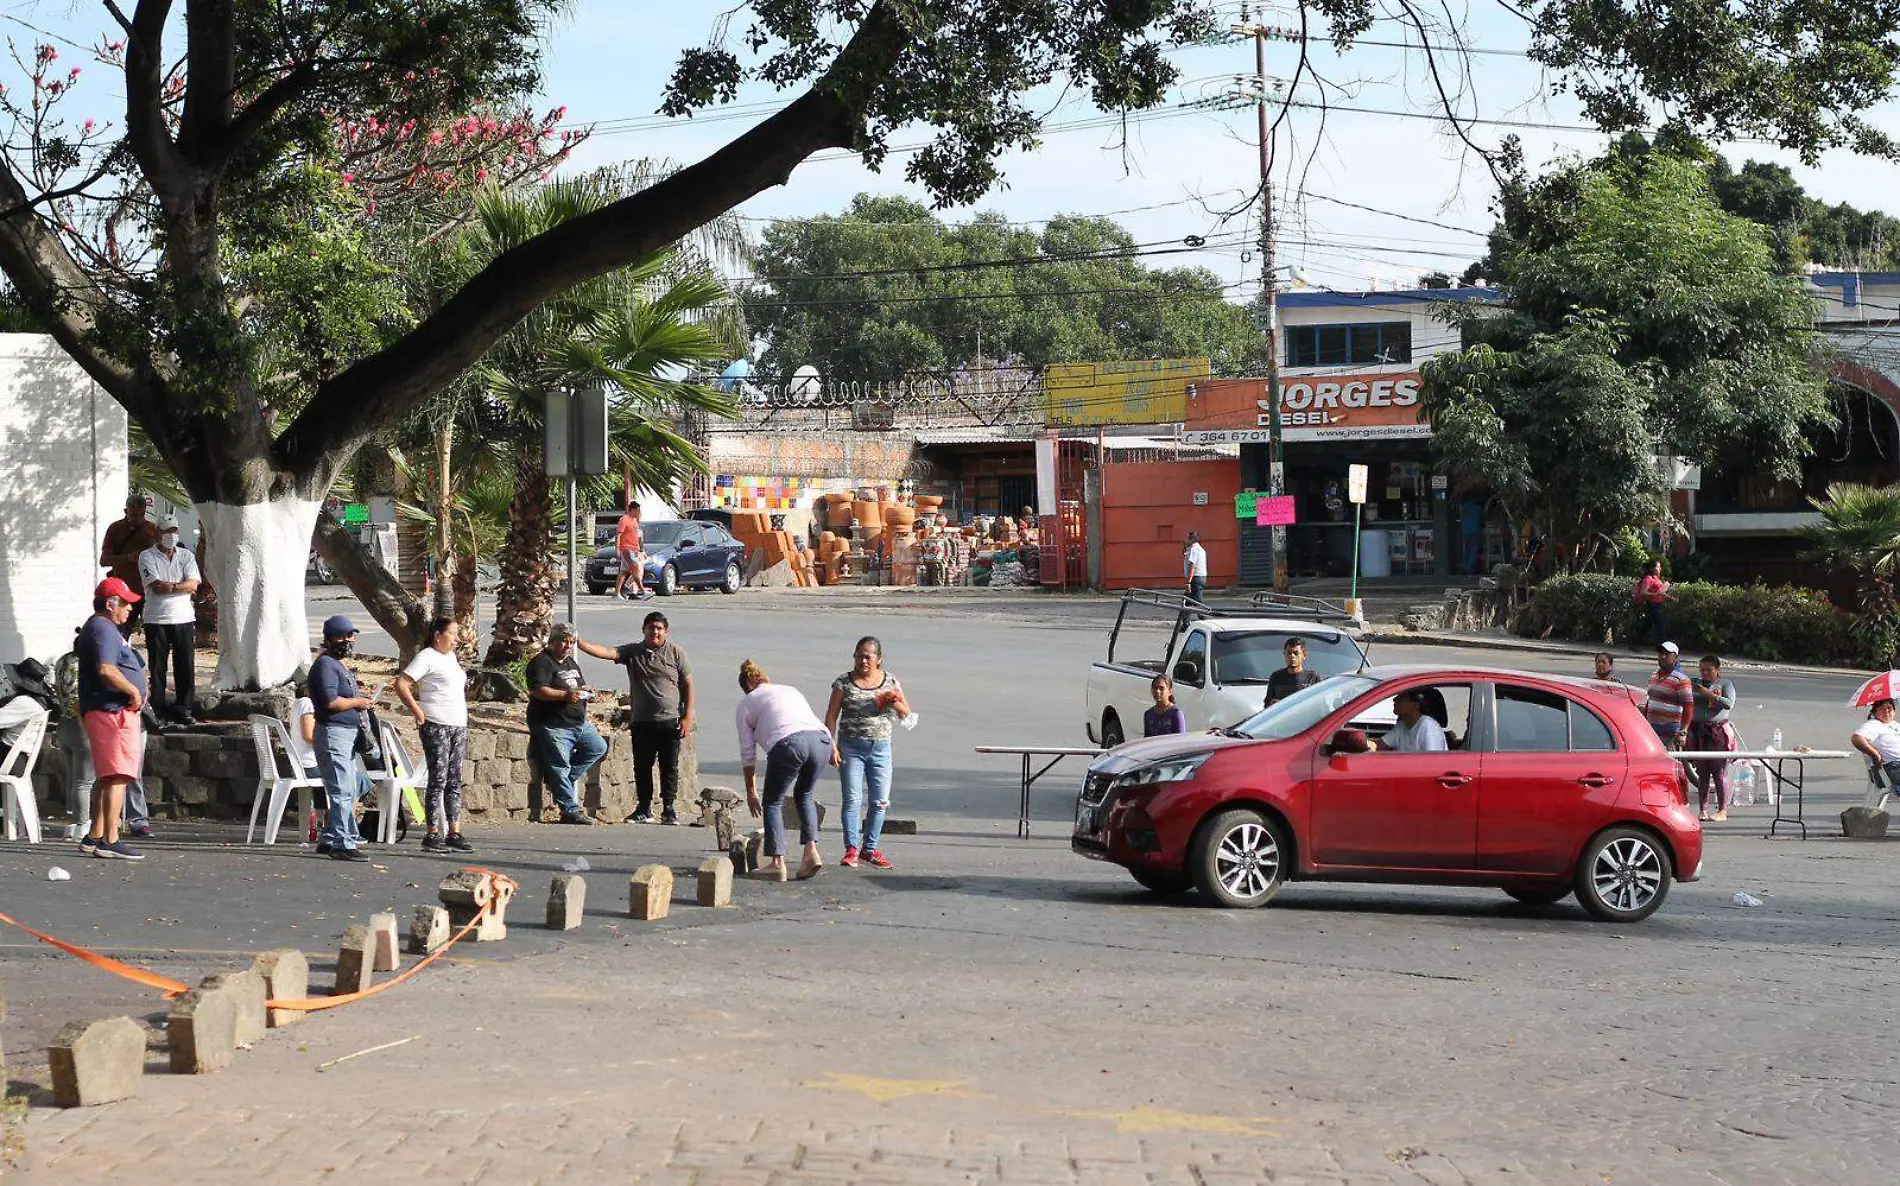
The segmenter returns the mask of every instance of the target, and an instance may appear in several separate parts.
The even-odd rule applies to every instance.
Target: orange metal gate
[[[1102,466],[1101,532],[1103,585],[1107,588],[1179,588],[1183,586],[1182,550],[1187,532],[1197,531],[1208,556],[1209,587],[1231,587],[1239,582],[1238,524],[1234,505],[1241,486],[1238,460],[1221,460],[1109,463]]]

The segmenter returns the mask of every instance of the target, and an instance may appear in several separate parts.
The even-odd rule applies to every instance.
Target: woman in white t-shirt
[[[1900,786],[1900,725],[1896,725],[1896,706],[1894,700],[1879,700],[1871,706],[1868,718],[1852,735],[1851,742],[1854,747],[1868,757],[1871,765],[1879,768],[1890,786]]]
[[[428,832],[421,845],[425,851],[473,851],[460,832],[462,799],[461,772],[467,753],[466,674],[454,655],[460,629],[454,618],[440,617],[429,623],[425,649],[420,650],[396,680],[396,692],[418,726],[427,766],[428,790]]]

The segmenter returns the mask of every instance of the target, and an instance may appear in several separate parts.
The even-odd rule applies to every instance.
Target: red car
[[[1512,671],[1379,667],[1325,679],[1230,729],[1132,742],[1095,759],[1077,802],[1073,850],[1126,867],[1142,885],[1162,893],[1196,889],[1209,902],[1231,907],[1264,906],[1288,879],[1496,887],[1523,903],[1549,905],[1574,892],[1587,911],[1603,921],[1639,922],[1662,905],[1672,880],[1696,881],[1702,861],[1702,828],[1687,804],[1678,766],[1647,725],[1633,689],[1617,684]],[[1392,734],[1390,703],[1401,719],[1428,718],[1417,727]]]

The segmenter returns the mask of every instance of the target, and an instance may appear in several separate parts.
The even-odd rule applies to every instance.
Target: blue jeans
[[[776,743],[768,753],[762,795],[766,857],[778,857],[785,854],[784,800],[788,794],[793,798],[799,816],[801,844],[815,844],[819,835],[818,813],[812,790],[828,759],[832,739],[820,729],[790,735]]]
[[[328,807],[320,841],[334,849],[355,849],[361,842],[354,810],[357,799],[368,786],[367,775],[357,767],[355,759],[357,728],[320,722],[316,731],[313,746],[324,783]]]
[[[864,739],[842,738],[837,742],[841,760],[840,770],[844,840],[847,847],[870,851],[879,850],[882,829],[889,804],[892,769],[892,748],[890,739]],[[864,817],[864,827],[860,837],[861,812]],[[867,782],[870,799],[866,803]]]
[[[574,787],[606,753],[608,746],[589,722],[576,726],[530,725],[531,739],[546,776],[546,782],[562,814],[569,816],[583,813]]]

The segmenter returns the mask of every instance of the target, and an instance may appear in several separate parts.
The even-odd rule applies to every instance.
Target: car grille
[[[1107,774],[1091,774],[1086,777],[1081,797],[1083,803],[1091,806],[1098,805],[1106,799],[1115,782],[1115,776]]]

